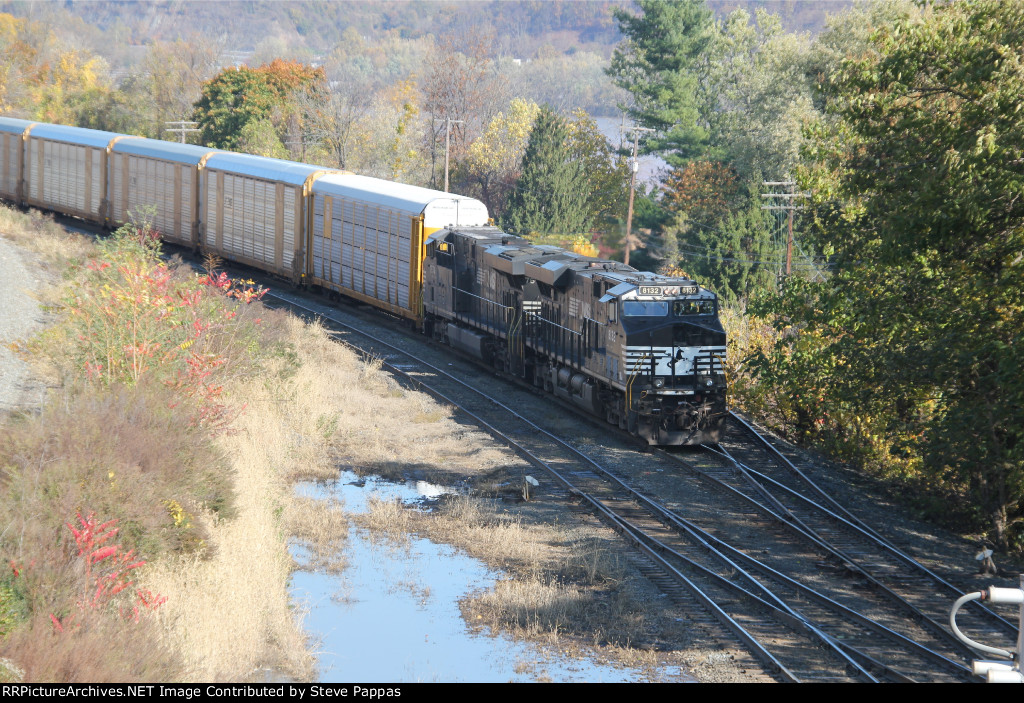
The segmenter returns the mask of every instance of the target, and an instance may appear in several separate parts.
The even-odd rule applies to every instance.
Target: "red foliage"
[[[78,528],[70,523],[65,523],[73,535],[78,549],[78,556],[84,564],[85,586],[81,598],[74,604],[77,610],[61,619],[51,613],[50,618],[56,631],[62,632],[79,624],[77,620],[82,615],[105,608],[119,594],[134,584],[128,577],[130,572],[144,565],[145,561],[136,559],[133,549],[123,552],[120,545],[103,545],[117,536],[116,519],[99,524],[93,512],[83,518],[80,512],[77,516]],[[134,602],[129,609],[122,606],[118,610],[123,619],[138,622],[141,612],[155,609],[167,601],[166,597],[152,594],[149,590],[136,589]],[[16,577],[20,575],[20,570],[11,562]]]

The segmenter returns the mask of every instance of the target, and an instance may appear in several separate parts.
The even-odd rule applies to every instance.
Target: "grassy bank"
[[[198,276],[186,268],[164,263],[146,226],[128,229],[96,245],[37,216],[2,210],[0,232],[35,254],[57,284],[43,295],[54,321],[43,334],[15,345],[53,389],[46,404],[0,419],[0,545],[6,570],[0,580],[0,677],[25,681],[90,681],[263,680],[267,672],[303,680],[312,676],[312,659],[286,592],[290,569],[284,520],[292,496],[288,475],[317,455],[327,458],[326,438],[298,436],[303,424],[294,384],[301,382],[308,332],[296,320],[262,309],[257,292],[217,275]]]

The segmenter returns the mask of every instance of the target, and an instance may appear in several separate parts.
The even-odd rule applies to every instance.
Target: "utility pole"
[[[629,265],[629,256],[631,248],[631,227],[633,211],[636,175],[638,171],[638,162],[637,157],[639,136],[640,132],[651,132],[656,130],[634,126],[626,130],[620,127],[620,131],[633,131],[633,137],[632,156],[630,160],[630,189],[627,214],[625,242],[624,243],[624,264]]]
[[[808,194],[795,192],[796,181],[780,181],[772,182],[764,181],[763,186],[773,188],[784,187],[788,191],[762,194],[761,198],[779,199],[783,204],[774,204],[762,206],[764,210],[783,210],[788,212],[788,230],[786,252],[785,276],[791,275],[792,261],[793,231],[794,211],[805,209],[795,204],[796,198],[807,198]]]
[[[454,120],[450,118],[446,118],[445,147],[445,170],[444,191],[449,193],[449,162],[450,140],[450,128],[453,123],[457,123],[464,124],[464,120]]]
[[[200,132],[200,130],[196,128],[198,123],[193,121],[187,121],[182,120],[178,121],[169,121],[164,123],[169,127],[164,131],[172,133],[180,134],[180,143],[186,143],[186,133]]]

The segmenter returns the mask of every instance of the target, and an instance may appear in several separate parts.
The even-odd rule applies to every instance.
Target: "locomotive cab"
[[[689,444],[719,441],[727,412],[725,367],[726,335],[717,315],[717,300],[708,291],[701,291],[695,296],[621,300],[621,323],[625,334],[626,406],[631,428],[653,444]]]

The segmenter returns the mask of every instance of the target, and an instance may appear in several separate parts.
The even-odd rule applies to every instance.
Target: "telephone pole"
[[[187,121],[182,120],[178,121],[169,121],[164,123],[169,127],[164,131],[180,135],[180,143],[186,143],[186,133],[198,132],[202,130],[196,128],[198,123],[193,121]]]
[[[450,128],[453,123],[464,124],[464,120],[454,120],[450,118],[446,118],[445,145],[445,170],[444,191],[449,193],[449,163],[450,141]]]
[[[808,194],[795,192],[796,181],[763,182],[764,187],[779,188],[786,188],[786,192],[775,192],[762,194],[761,198],[773,199],[773,204],[762,206],[761,209],[786,211],[788,215],[788,231],[786,249],[785,276],[791,275],[792,261],[793,231],[794,212],[805,208],[796,205],[796,198],[807,198]]]
[[[632,156],[630,160],[630,189],[627,214],[625,242],[624,243],[624,264],[628,265],[632,241],[631,240],[631,227],[633,212],[634,199],[636,176],[639,167],[637,157],[639,136],[641,132],[651,132],[655,129],[633,126],[627,130],[620,127],[620,131],[632,131],[633,135]]]

